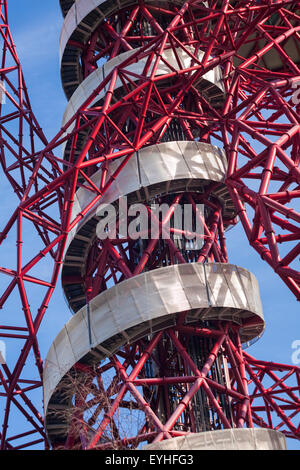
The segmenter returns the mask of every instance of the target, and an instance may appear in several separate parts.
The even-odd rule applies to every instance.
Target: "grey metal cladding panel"
[[[224,151],[220,150],[218,147],[208,144],[197,142],[196,144],[198,147],[199,153],[193,156],[192,162],[193,164],[193,172],[197,171],[198,167],[198,154],[204,154],[205,156],[204,162],[206,167],[208,178],[214,181],[225,181],[225,178],[227,170],[227,162],[226,157]]]
[[[92,329],[98,341],[94,346],[117,334],[134,326],[168,314],[179,308],[185,309],[190,307],[186,298],[180,290],[177,294],[174,290],[167,292],[159,285],[159,281],[153,276],[154,272],[151,272],[146,276],[141,275],[123,282],[110,289],[94,299],[90,304]],[[161,276],[162,284],[164,276]]]
[[[157,450],[212,450],[216,451],[229,450],[286,450],[286,439],[283,433],[269,429],[255,428],[245,428],[243,429],[230,429],[196,433],[191,433],[185,436],[178,437],[147,445],[142,448],[142,450],[150,451]]]
[[[193,176],[205,179],[210,179],[207,169],[204,156],[206,152],[203,152],[205,144],[200,148],[197,142],[193,142],[193,146],[189,146],[189,142],[178,141],[178,145],[190,171]]]
[[[227,279],[224,277],[223,266],[217,263],[215,264],[206,264],[205,269],[206,271],[207,283],[209,287],[211,304],[214,306],[220,306],[225,307],[236,308],[237,306],[232,295],[231,291],[228,287]],[[246,308],[245,302],[242,302],[241,308]]]
[[[249,311],[255,311],[257,315],[263,318],[263,310],[260,298],[260,293],[259,286],[257,280],[253,274],[247,270],[241,267],[237,266],[235,271],[229,267],[227,269],[227,276],[229,280],[229,285],[235,284],[240,286],[240,288],[233,291],[237,304],[240,304],[242,300],[245,297],[247,303],[247,307]],[[234,272],[234,275],[231,274]],[[256,293],[256,295],[253,294]]]
[[[76,359],[78,361],[85,355],[87,350],[90,348],[88,328],[86,310],[84,307],[83,311],[79,311],[75,321],[67,323],[65,327],[67,331],[70,342],[71,343],[73,352]],[[92,341],[94,342],[96,341],[96,337],[92,333]]]
[[[118,175],[118,176],[111,185],[107,192],[103,195],[102,202],[109,202],[109,203],[117,201],[121,197],[136,191],[141,188],[136,152],[129,160]],[[125,157],[123,157],[113,162],[109,165],[108,172],[108,178],[114,174],[117,170],[121,163],[124,161]],[[102,175],[102,171],[95,173],[99,176],[94,180],[98,180],[96,184],[100,184],[100,179]]]
[[[106,292],[106,300],[108,304],[120,331],[127,329],[134,324],[140,323],[161,316],[178,311],[189,309],[190,305],[183,291],[177,271],[176,266],[162,269],[154,270],[127,280],[113,287]],[[170,277],[172,280],[172,285],[170,288]]]
[[[61,379],[61,373],[55,348],[54,343],[53,343],[49,351],[46,359],[44,365],[43,381],[43,385],[44,403],[48,403],[54,390]]]
[[[224,152],[220,151],[217,147],[210,144],[197,142],[179,141],[177,143],[180,149],[193,177],[196,178],[196,177],[219,182],[224,182],[227,170],[227,163],[225,166],[224,162],[226,161]]]
[[[58,364],[61,376],[62,377],[68,372],[77,361],[74,352],[75,345],[71,344],[67,331],[66,326],[65,326],[58,335],[54,341],[54,345],[57,357]],[[79,319],[77,317],[74,323]]]
[[[244,268],[238,267],[237,272],[239,279],[241,287],[242,288],[247,299],[248,307],[250,311],[254,311],[263,318],[263,309],[261,301],[260,291],[258,282],[254,275],[250,272]],[[257,292],[258,295],[253,296],[253,292]]]
[[[262,308],[258,283],[253,275],[243,268],[231,264],[215,263],[206,264],[207,281],[210,288],[210,292],[215,306],[220,306],[238,308],[242,308],[249,311],[255,312],[258,316],[263,317]]]
[[[129,323],[131,327],[134,324],[142,323],[144,320],[141,314],[140,310],[137,306],[134,298],[131,293],[131,279],[117,285],[113,288],[106,291],[106,300],[110,308],[111,314],[113,318],[114,322],[117,326],[116,331],[120,333],[126,329]]]
[[[161,301],[165,308],[166,313],[173,313],[190,309],[191,307],[189,300],[186,296],[184,291],[182,287],[180,276],[180,265],[175,265],[173,266],[169,266],[162,269],[157,269],[150,272],[152,281],[156,286],[159,291],[161,297]]]
[[[138,151],[138,162],[139,162],[141,186],[146,187],[150,186],[154,182],[158,182],[160,177],[162,181],[166,181],[168,177],[168,173],[165,167],[160,167],[160,158],[156,158],[160,156],[159,145],[160,145],[156,144],[142,149]]]
[[[105,299],[106,299],[106,294],[101,300],[97,298],[93,299],[90,305],[90,316],[91,328],[94,335],[96,339],[94,343],[93,342],[93,347],[96,347],[108,338],[112,336],[112,331],[119,331],[119,326],[115,319],[115,316],[111,310],[108,303]],[[84,309],[86,316],[86,306]]]
[[[192,310],[200,307],[204,308],[209,308],[209,302],[205,280],[204,268],[202,264],[188,263],[180,265],[179,275],[182,287],[188,299]]]
[[[148,186],[164,181],[171,181],[175,179],[183,179],[192,177],[188,167],[184,159],[177,142],[167,142],[145,148],[139,151],[139,159],[141,174],[141,182],[142,186]],[[194,152],[196,151],[196,147],[192,145],[191,146]]]

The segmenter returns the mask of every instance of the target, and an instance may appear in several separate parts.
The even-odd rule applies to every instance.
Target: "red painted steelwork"
[[[20,64],[11,37],[7,16],[7,0],[0,3],[1,24],[0,33],[4,45],[0,73],[6,88],[6,97],[12,111],[1,105],[0,133],[1,145],[0,161],[3,171],[20,201],[0,235],[0,242],[5,249],[13,239],[16,243],[17,264],[12,268],[2,267],[0,271],[7,283],[0,298],[0,308],[4,308],[9,300],[18,298],[20,303],[15,322],[9,320],[0,328],[7,340],[18,341],[17,356],[10,365],[1,367],[1,395],[5,402],[1,436],[1,449],[23,448],[45,440],[42,413],[28,396],[41,385],[43,368],[37,335],[56,285],[63,260],[69,234],[97,204],[135,152],[145,146],[169,140],[168,132],[172,133],[172,123],[179,123],[185,139],[217,144],[225,149],[228,161],[227,184],[250,244],[283,280],[296,297],[300,300],[300,275],[296,260],[300,251],[299,211],[296,206],[299,195],[299,110],[292,99],[299,79],[299,1],[228,1],[186,2],[177,10],[163,12],[169,23],[163,27],[153,21],[155,33],[144,42],[131,36],[129,21],[125,22],[116,37],[115,24],[108,24],[105,30],[104,49],[99,50],[99,43],[92,37],[83,54],[84,71],[86,75],[94,70],[100,57],[108,54],[112,57],[134,43],[137,50],[110,72],[57,135],[48,144],[31,110]],[[274,365],[257,361],[244,354],[244,364],[241,368],[238,389],[246,394],[246,371],[255,387],[249,400],[262,399],[262,404],[255,405],[250,418],[247,396],[236,415],[238,425],[247,422],[285,430],[287,437],[299,438],[299,425],[291,422],[298,414],[299,371],[296,367]],[[223,100],[202,96],[199,88],[203,75],[218,66],[223,72],[225,92]],[[156,74],[163,52],[171,49],[178,58],[178,51],[183,51],[192,59],[188,67],[179,62],[177,71],[164,60],[170,71],[162,76]],[[76,190],[84,185],[94,197],[78,213],[73,211]],[[92,184],[90,177],[99,168],[103,169],[119,157],[123,158],[112,176],[104,172],[100,187]],[[8,431],[14,409],[19,409],[28,428],[17,433]],[[228,424],[212,395],[212,383],[198,377],[224,426]],[[149,410],[149,417],[159,430],[158,440],[172,432],[179,411],[163,429]],[[298,379],[298,386],[289,387],[287,378],[277,380],[277,370],[285,370]],[[239,363],[242,353],[238,343],[228,346],[228,354]],[[150,23],[150,14],[155,17],[155,8],[140,3],[140,13]],[[139,75],[131,73],[126,67],[145,58]],[[69,160],[63,160],[58,153],[63,143],[69,143]],[[35,379],[27,379],[26,362],[36,368]],[[261,385],[266,374],[275,381],[272,390]],[[40,248],[26,237],[26,232],[39,236]],[[275,401],[284,392],[290,396],[283,406]],[[33,287],[39,286],[40,302],[37,307]],[[42,276],[40,268],[44,259],[48,262],[46,275]],[[129,383],[132,391],[145,408],[145,403],[135,391],[135,383]],[[271,412],[280,417],[282,424],[273,424]],[[289,52],[291,39],[297,52],[295,59]],[[118,79],[124,87],[121,96],[117,89]],[[87,136],[81,148],[78,142],[83,133]],[[258,414],[265,411],[268,417],[261,422]],[[122,368],[118,370],[124,382],[126,373]],[[205,53],[200,60],[197,55],[199,49]],[[170,339],[176,343],[174,335],[170,330]],[[137,9],[131,8],[132,20]],[[23,138],[26,127],[29,137]],[[123,21],[120,15],[115,21]]]
[[[299,422],[300,402],[299,391],[300,367],[258,361],[242,350],[239,337],[239,327],[231,323],[214,322],[210,327],[183,326],[179,323],[171,328],[153,335],[152,339],[144,339],[131,346],[127,346],[119,353],[97,367],[89,367],[80,363],[75,367],[81,378],[82,387],[74,386],[73,392],[79,405],[75,409],[65,448],[104,449],[132,449],[139,445],[179,436],[191,432],[258,426],[282,431],[287,437],[300,438]],[[200,363],[190,357],[190,343],[193,338],[210,340],[210,346]],[[206,419],[199,419],[201,412],[206,414]],[[200,411],[197,399],[201,399],[202,410]],[[87,389],[91,392],[87,398]]]

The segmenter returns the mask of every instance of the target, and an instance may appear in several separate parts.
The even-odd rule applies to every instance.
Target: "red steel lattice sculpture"
[[[1,326],[1,336],[21,344],[14,364],[1,366],[1,396],[5,403],[1,441],[1,449],[24,448],[43,442],[56,448],[132,448],[211,431],[257,427],[282,432],[288,437],[300,439],[300,371],[298,367],[257,361],[243,350],[243,345],[259,337],[265,327],[255,278],[245,270],[229,264],[224,232],[240,218],[250,244],[281,278],[300,301],[300,277],[296,262],[300,252],[297,200],[299,196],[299,110],[298,106],[300,1],[161,1],[97,2],[60,0],[65,17],[61,41],[61,70],[63,86],[69,100],[62,127],[55,138],[47,142],[33,114],[8,24],[6,0],[1,2],[1,36],[4,45],[0,80],[8,104],[0,108],[1,167],[20,201],[0,237],[3,248],[14,236],[18,244],[16,269],[0,268],[7,282],[0,298],[1,309],[17,294],[24,314]],[[147,240],[132,240],[117,231],[114,237],[101,241],[97,236],[100,203],[114,204],[125,195],[132,204],[143,203],[151,217],[154,204],[168,203],[169,209],[159,221],[155,236]],[[43,367],[37,336],[62,268],[62,286],[74,315],[54,342]],[[171,238],[162,237],[177,207],[190,203],[193,221],[200,219],[204,229],[197,247],[189,245],[187,230],[178,233],[171,222]],[[11,417],[16,407],[29,424],[19,433],[9,429]],[[45,420],[33,396],[44,385]],[[28,364],[32,362],[40,378],[28,379]],[[34,232],[40,239],[41,249],[25,236]],[[38,286],[41,299],[37,308],[34,287]],[[47,270],[40,269],[46,259]]]

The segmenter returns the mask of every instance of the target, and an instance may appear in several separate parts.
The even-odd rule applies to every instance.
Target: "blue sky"
[[[59,36],[62,23],[62,18],[58,0],[8,0],[10,24],[13,36],[22,65],[30,95],[33,109],[48,139],[53,137],[59,129],[66,104],[66,100],[61,86],[59,70]],[[260,258],[249,246],[240,224],[227,233],[227,242],[230,262],[248,269],[255,274],[259,282],[266,323],[266,331],[263,337],[249,349],[249,353],[261,359],[291,364],[292,342],[300,338],[299,319],[299,304],[277,275]],[[70,317],[70,312],[63,298],[61,287],[59,283],[39,335],[41,350],[44,358],[53,340],[63,325]],[[1,215],[1,228],[8,218],[12,205],[6,198]],[[290,448],[300,448],[297,443],[291,441]],[[7,187],[4,183],[0,191],[4,194]]]

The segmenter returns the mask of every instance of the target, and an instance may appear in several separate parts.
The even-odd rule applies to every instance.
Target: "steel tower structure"
[[[1,107],[1,162],[3,171],[21,201],[0,236],[3,247],[11,235],[17,239],[17,266],[0,270],[9,280],[0,299],[2,309],[17,290],[26,324],[16,315],[17,326],[8,322],[1,326],[1,337],[24,342],[13,368],[3,365],[0,377],[5,407],[1,437],[1,449],[27,447],[43,441],[54,448],[132,448],[148,445],[148,449],[223,447],[284,448],[284,436],[300,439],[300,371],[298,367],[259,361],[248,354],[244,347],[263,333],[264,323],[257,282],[251,273],[229,263],[224,233],[240,219],[252,247],[267,261],[299,300],[300,279],[296,261],[300,251],[297,203],[299,195],[299,120],[298,107],[300,1],[145,1],[61,0],[65,18],[60,43],[62,84],[69,100],[60,132],[48,144],[31,110],[19,62],[9,30],[6,1],[1,2],[1,34],[4,45],[1,71],[2,87],[11,108]],[[74,315],[55,340],[43,365],[37,335],[61,270],[64,293]],[[169,205],[149,240],[131,239],[120,230],[124,224],[118,198],[126,197],[130,204],[144,203],[149,217],[156,217],[155,204]],[[101,204],[111,204],[117,208],[118,228],[114,236],[102,241],[97,235]],[[189,203],[194,228],[199,220],[204,233],[197,233],[197,244],[190,241],[187,227],[177,230],[173,223],[174,212]],[[15,406],[31,425],[27,431],[9,433],[10,417]],[[31,396],[43,383],[45,419]],[[28,223],[41,240],[41,250],[26,237]],[[40,378],[28,379],[26,364],[34,360]],[[42,298],[37,308],[29,304],[37,302],[31,286],[37,286]],[[9,129],[17,121],[19,133]],[[171,238],[163,237],[170,226]],[[51,258],[54,269],[49,277]],[[46,258],[46,271],[40,267]],[[126,228],[133,222],[129,215]],[[63,145],[63,159],[58,154]]]

